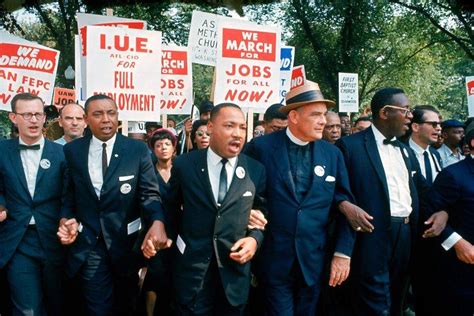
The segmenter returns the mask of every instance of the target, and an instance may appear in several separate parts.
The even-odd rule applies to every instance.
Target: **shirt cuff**
[[[343,258],[350,259],[351,257],[339,252],[335,252],[334,255],[334,256]]]
[[[447,251],[450,249],[462,238],[458,233],[454,232],[441,244],[443,248]]]

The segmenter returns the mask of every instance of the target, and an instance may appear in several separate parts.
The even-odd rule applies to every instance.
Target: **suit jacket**
[[[442,170],[443,166],[441,161],[441,157],[439,153],[436,149],[431,146],[429,147],[429,151],[432,157],[435,162],[435,166],[436,170],[438,173]]]
[[[352,201],[347,172],[341,152],[335,146],[324,141],[314,142],[312,146],[312,159],[311,170],[313,174],[311,186],[303,200],[299,201],[296,195],[289,160],[286,131],[284,130],[257,138],[246,146],[245,153],[259,161],[265,166],[267,174],[268,222],[266,229],[266,236],[259,257],[259,272],[266,282],[275,282],[280,283],[288,279],[295,261],[297,259],[306,282],[310,286],[320,281],[325,258],[325,251],[330,208],[345,200]],[[351,256],[354,238],[354,233],[344,216],[339,216],[336,235],[336,244],[335,251]]]
[[[101,235],[102,235],[109,253],[112,263],[119,272],[127,273],[137,268],[138,255],[132,249],[137,240],[138,232],[133,232],[129,224],[141,219],[144,230],[155,220],[164,221],[163,213],[157,180],[148,150],[145,144],[117,134],[111,158],[105,176],[100,198],[96,194],[89,175],[88,166],[88,158],[91,135],[76,140],[64,146],[64,153],[70,169],[70,180],[68,185],[66,201],[61,211],[61,216],[67,218],[75,218],[83,227],[76,240],[70,247],[68,258],[68,273],[73,276],[85,261]]]
[[[39,166],[36,182],[34,197],[32,199],[29,192],[18,146],[18,138],[0,142],[0,199],[0,204],[5,206],[8,210],[8,218],[0,224],[0,268],[5,266],[16,250],[27,228],[32,215],[34,216],[39,237],[46,256],[52,263],[61,264],[64,260],[64,251],[56,235],[60,218],[59,213],[65,192],[64,188],[67,181],[67,168],[63,153],[62,146],[45,139],[44,147],[41,159],[48,159],[51,165],[47,168]]]
[[[174,283],[177,293],[177,301],[182,304],[188,304],[193,299],[200,288],[211,260],[217,260],[220,277],[226,296],[230,304],[234,306],[245,304],[248,298],[250,282],[250,262],[243,264],[237,263],[229,258],[230,249],[235,242],[246,236],[253,236],[257,241],[258,245],[262,244],[263,234],[260,230],[248,230],[247,226],[251,209],[264,209],[265,201],[262,196],[265,186],[265,171],[262,165],[244,155],[239,155],[237,160],[236,171],[242,167],[245,172],[244,176],[238,176],[234,173],[230,187],[221,206],[216,205],[209,178],[207,163],[207,150],[198,150],[178,157],[173,163],[172,174],[170,180],[170,188],[166,203],[174,214],[180,214],[178,232],[186,246],[183,253],[177,253],[174,274]]]
[[[470,155],[464,160],[449,166],[441,171],[438,175],[429,193],[429,198],[426,202],[428,211],[427,216],[440,210],[447,210],[449,213],[449,219],[446,227],[439,238],[440,242],[445,241],[453,232],[457,232],[463,238],[474,245],[474,160]],[[450,281],[446,282],[450,284],[449,291],[465,294],[470,293],[472,299],[474,279],[474,266],[463,263],[457,257],[453,247],[448,252],[442,250],[441,265],[442,275]]]
[[[390,236],[391,218],[388,187],[384,170],[372,129],[371,127],[361,132],[340,139],[337,144],[344,156],[348,170],[351,188],[358,206],[374,217],[372,222],[375,228],[372,233],[358,233],[354,249],[354,255],[351,261],[352,268],[351,273],[363,276],[369,276],[386,272],[389,266],[388,258],[390,257]],[[413,150],[399,141],[402,156],[409,174],[409,185],[412,202],[412,211],[410,215],[410,223],[412,230],[412,238],[416,236],[419,211],[419,196],[428,189],[426,182],[421,173],[420,167]]]

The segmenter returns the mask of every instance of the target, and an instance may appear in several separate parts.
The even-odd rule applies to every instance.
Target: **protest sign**
[[[82,13],[77,13],[76,18],[77,18],[78,28],[80,39],[81,51],[80,67],[76,63],[76,72],[80,69],[81,73],[82,81],[81,83],[82,89],[81,99],[85,100],[88,96],[85,93],[87,83],[85,73],[87,72],[85,60],[87,56],[87,30],[86,26],[101,26],[118,27],[136,29],[146,29],[146,22],[144,21],[111,16],[106,16]]]
[[[51,104],[52,96],[60,52],[56,50],[34,43],[12,35],[4,31],[0,31],[0,110],[11,111],[10,103],[12,98],[19,93],[29,93],[40,96],[47,105]]]
[[[338,97],[339,112],[358,112],[359,108],[358,83],[358,74],[354,73],[339,73],[339,99]]]
[[[281,83],[280,92],[280,104],[286,104],[285,97],[286,99],[286,94],[289,90],[291,86],[292,72],[293,65],[294,61],[295,47],[284,46],[286,47],[281,47],[280,68],[280,79]]]
[[[55,88],[54,89],[54,93],[52,105],[54,105],[58,110],[62,109],[65,105],[76,102],[76,94],[75,90],[71,89],[57,87]]]
[[[128,121],[128,133],[135,133],[146,134],[145,122]]]
[[[214,92],[214,103],[231,102],[244,108],[265,109],[271,104],[279,102],[280,78],[280,31],[277,27],[257,25],[249,22],[233,20],[218,24],[218,39],[220,43],[216,63],[216,88]]]
[[[192,68],[190,61],[189,51],[187,47],[167,46],[162,48],[161,69],[161,84],[160,88],[161,92],[160,107],[161,114],[190,114],[193,101]]]
[[[191,62],[205,65],[214,66],[216,65],[217,50],[219,43],[217,35],[218,28],[218,24],[232,19],[227,17],[195,10],[192,15],[191,24],[188,40],[188,46],[190,50],[191,58]]]
[[[468,109],[468,116],[470,117],[474,117],[474,76],[469,76],[467,77],[466,78],[466,89],[467,93]]]
[[[293,89],[296,88],[305,84],[306,79],[304,65],[300,65],[300,66],[293,67],[292,71],[291,80],[291,88],[289,89]]]
[[[119,111],[119,119],[137,121],[160,121],[159,105],[161,70],[161,32],[131,29],[94,26],[87,26],[87,37],[88,49],[86,79],[88,83],[85,89],[87,95],[104,94],[109,96],[116,101]]]

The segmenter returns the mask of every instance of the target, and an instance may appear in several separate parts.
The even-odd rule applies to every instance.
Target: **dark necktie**
[[[222,164],[222,168],[220,174],[219,184],[218,195],[218,204],[222,204],[223,201],[225,197],[227,190],[227,174],[225,166],[228,161],[226,158],[222,158],[221,162]]]
[[[398,147],[399,145],[398,140],[395,139],[395,140],[384,139],[383,142],[384,145],[389,145],[389,144],[393,146]]]
[[[432,184],[433,181],[432,176],[432,172],[431,165],[429,157],[429,153],[426,151],[425,150],[423,154],[424,158],[424,159],[426,179],[429,184]]]
[[[40,145],[38,144],[33,145],[29,145],[19,144],[18,146],[19,150],[40,150]]]
[[[104,143],[102,145],[102,174],[104,179],[107,169],[108,165],[107,160],[107,154],[106,149],[107,145],[108,144]]]

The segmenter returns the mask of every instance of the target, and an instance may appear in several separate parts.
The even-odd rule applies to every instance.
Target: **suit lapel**
[[[438,173],[441,172],[441,165],[437,155],[435,153],[436,149],[435,149],[430,146],[429,148],[430,154],[434,162],[436,169],[436,170]]]
[[[374,135],[371,129],[367,129],[365,136],[365,145],[367,153],[369,160],[374,168],[380,181],[381,182],[387,197],[389,196],[388,189],[387,180],[386,182],[386,177],[378,150]]]
[[[13,169],[16,172],[20,182],[25,190],[26,190],[27,195],[31,200],[31,196],[29,192],[23,167],[20,154],[18,147],[19,142],[17,138],[14,142],[10,143],[13,145],[10,148],[11,154],[9,155],[12,163]]]
[[[37,174],[35,187],[39,187],[39,184],[41,179],[47,170],[41,166],[41,162],[43,159],[47,159],[50,163],[51,164],[53,163],[54,155],[52,151],[52,147],[50,143],[45,139],[44,147],[40,161],[40,165],[38,166],[38,170]]]
[[[77,152],[74,154],[77,154],[78,166],[84,178],[88,188],[90,192],[94,198],[98,199],[90,177],[88,165],[89,149],[91,140],[91,136],[85,136],[83,139],[77,140],[78,144]]]
[[[121,155],[125,153],[122,152],[124,138],[121,134],[117,134],[110,160],[105,176],[104,180],[104,184],[111,180],[112,176],[114,173],[119,164]]]
[[[217,210],[218,206],[215,200],[214,195],[212,191],[212,187],[209,178],[209,173],[207,163],[207,149],[205,150],[200,150],[199,153],[198,160],[197,160],[195,165],[197,169],[196,168],[197,175],[200,180],[202,183],[202,187],[205,190],[208,197],[212,204]]]
[[[226,194],[223,202],[221,208],[225,207],[228,204],[235,200],[240,199],[242,194],[239,194],[239,191],[242,191],[243,185],[246,181],[249,176],[248,166],[244,156],[243,155],[239,155],[237,160],[237,164],[233,175],[231,184]],[[244,171],[243,176],[236,176],[237,172],[241,167]]]
[[[297,200],[295,189],[295,185],[291,173],[288,153],[287,144],[285,140],[286,134],[283,132],[281,132],[278,139],[275,143],[274,150],[275,150],[273,155],[274,163],[288,190],[295,200]]]
[[[315,141],[312,145],[312,163],[310,172],[313,173],[315,169],[316,165],[322,167],[325,171],[323,175],[320,177],[313,174],[312,176],[311,185],[306,195],[304,196],[301,204],[303,204],[307,198],[311,195],[312,192],[318,192],[318,190],[313,190],[313,186],[317,185],[317,179],[319,178],[323,178],[323,181],[327,175],[325,169],[328,164],[326,157],[320,145],[320,141]]]

